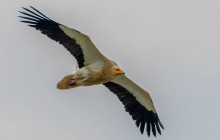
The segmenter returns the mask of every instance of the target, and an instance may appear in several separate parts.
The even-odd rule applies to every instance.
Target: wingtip
[[[33,8],[33,6],[29,5],[29,7]]]
[[[16,16],[19,18],[24,18],[21,16]]]
[[[160,120],[158,122],[162,129],[165,129],[163,125]]]
[[[33,6],[29,5],[30,8],[35,9]]]
[[[150,136],[151,129],[150,124],[151,123],[147,123],[147,126],[146,131],[149,138]]]
[[[156,137],[156,132],[153,132],[154,137]]]
[[[161,131],[158,123],[155,123],[157,131],[161,136]]]

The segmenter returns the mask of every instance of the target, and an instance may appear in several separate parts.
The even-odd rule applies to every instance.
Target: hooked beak
[[[115,75],[117,75],[126,74],[120,69],[114,71]]]

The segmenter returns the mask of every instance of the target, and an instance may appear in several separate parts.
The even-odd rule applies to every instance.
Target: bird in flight
[[[124,71],[119,67],[117,63],[105,57],[95,46],[88,36],[76,30],[56,22],[52,20],[33,7],[31,5],[29,9],[23,7],[23,11],[18,11],[23,15],[19,18],[22,18],[21,22],[27,23],[29,26],[34,28],[64,46],[73,56],[77,61],[79,69],[76,73],[65,76],[62,80],[57,83],[57,88],[62,90],[74,88],[82,86],[90,86],[100,84],[102,84],[115,94],[125,107],[125,111],[129,113],[132,117],[136,124],[142,134],[146,131],[147,135],[150,136],[151,132],[155,137],[157,132],[161,135],[161,128],[164,129],[164,128],[158,116],[149,93],[140,87],[128,78],[125,75]]]

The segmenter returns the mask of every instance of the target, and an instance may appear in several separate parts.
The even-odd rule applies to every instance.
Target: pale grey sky
[[[17,0],[6,1],[2,0],[0,7],[1,26],[0,43],[1,48],[0,55],[0,86],[0,140],[107,140],[144,140],[148,139],[167,140],[219,140],[220,136],[219,130],[220,122],[220,51],[220,0],[134,0],[53,0],[41,1],[31,0],[27,1]],[[19,22],[18,13],[22,6],[27,8],[30,4],[54,20],[89,35],[100,51],[106,56],[118,62],[128,77],[150,92],[160,118],[165,128],[161,136],[147,138],[146,134],[142,135],[129,114],[125,112],[122,103],[108,89],[101,85],[92,87],[81,88],[65,91],[56,90],[56,83],[64,76],[73,72],[76,62],[73,58],[62,46],[24,24]]]

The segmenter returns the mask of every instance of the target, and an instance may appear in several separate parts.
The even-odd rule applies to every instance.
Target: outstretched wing
[[[116,94],[119,99],[124,105],[125,109],[132,117],[136,122],[137,127],[141,127],[140,128],[142,135],[145,129],[149,137],[150,135],[151,131],[155,137],[156,135],[156,129],[159,134],[161,134],[161,132],[160,127],[164,129],[163,125],[160,121],[150,96],[149,93],[144,90],[129,79],[124,75],[120,75],[122,76],[117,76],[113,81],[105,83],[104,85],[111,91],[115,94]]]
[[[24,15],[18,17],[25,19],[20,22],[28,23],[28,26],[32,27],[51,38],[51,39],[56,41],[63,45],[76,59],[80,68],[95,62],[99,61],[103,61],[106,59],[105,58],[94,45],[88,36],[76,30],[67,27],[52,20],[34,8],[30,6],[31,8],[32,9],[22,8],[26,11],[24,12],[18,11]]]

